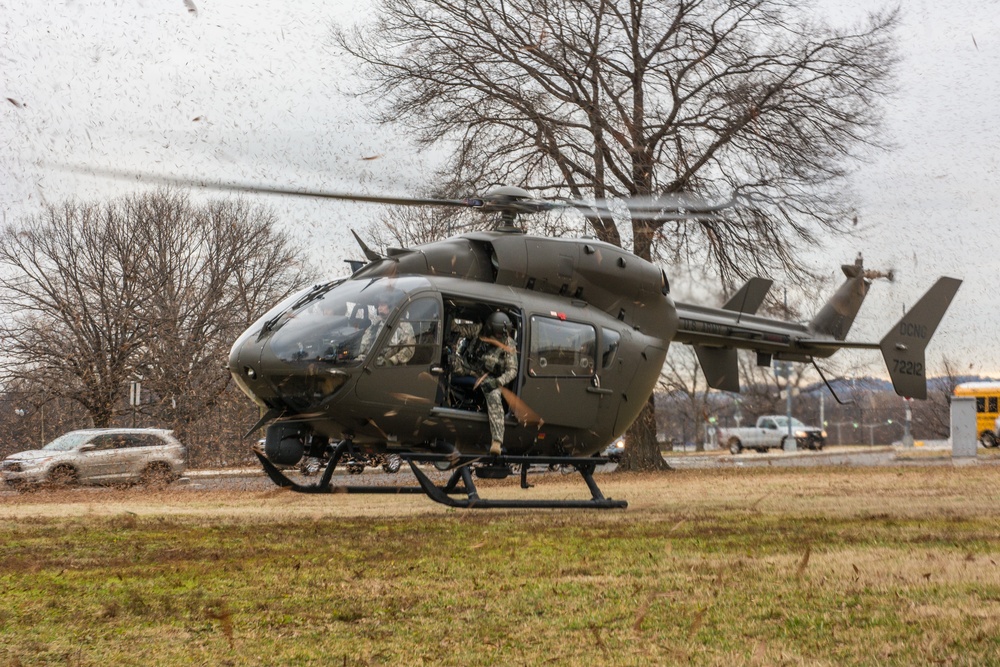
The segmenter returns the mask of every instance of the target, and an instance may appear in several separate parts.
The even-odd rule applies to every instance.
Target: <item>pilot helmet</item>
[[[490,336],[494,336],[507,335],[511,333],[513,327],[510,318],[504,313],[500,311],[496,311],[489,315],[484,325],[485,333]]]
[[[394,288],[390,287],[381,292],[379,292],[376,298],[376,306],[386,306],[391,309],[395,304],[402,300],[401,294]]]

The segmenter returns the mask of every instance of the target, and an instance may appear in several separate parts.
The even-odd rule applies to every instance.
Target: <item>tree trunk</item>
[[[667,470],[672,469],[662,456],[656,435],[655,406],[654,396],[651,394],[640,415],[627,431],[625,448],[622,458],[617,467],[617,471],[644,471]]]

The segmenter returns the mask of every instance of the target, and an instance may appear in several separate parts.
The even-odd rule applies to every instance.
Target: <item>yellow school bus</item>
[[[965,382],[957,385],[954,392],[955,396],[972,397],[976,398],[977,424],[977,430],[980,442],[986,447],[995,447],[999,441],[995,430],[998,413],[998,403],[1000,403],[1000,382],[992,381]]]

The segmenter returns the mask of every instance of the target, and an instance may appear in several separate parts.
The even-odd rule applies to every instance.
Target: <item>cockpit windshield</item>
[[[274,327],[270,348],[278,358],[285,362],[318,361],[333,364],[350,364],[360,360],[369,353],[386,321],[411,292],[430,286],[426,279],[418,277],[401,278],[380,278],[373,280],[346,280],[332,289],[308,299],[300,299],[281,315],[280,325]]]

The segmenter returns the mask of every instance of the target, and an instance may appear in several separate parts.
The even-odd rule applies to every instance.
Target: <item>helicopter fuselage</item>
[[[552,239],[505,232],[470,234],[373,257],[349,278],[318,284],[284,301],[247,330],[231,349],[229,369],[241,389],[260,405],[267,428],[266,455],[277,464],[295,464],[304,453],[323,451],[333,441],[348,441],[374,450],[486,452],[491,434],[482,394],[456,377],[450,360],[470,343],[456,334],[499,310],[510,318],[518,361],[516,378],[503,389],[506,413],[503,443],[508,455],[589,457],[626,430],[645,406],[658,378],[671,340],[693,346],[711,388],[740,391],[736,348],[756,351],[759,366],[775,360],[809,361],[845,347],[881,349],[898,394],[924,398],[924,349],[961,281],[942,277],[878,344],[844,340],[868,290],[869,280],[860,260],[843,268],[846,280],[810,323],[799,324],[755,316],[771,281],[751,281],[720,309],[674,303],[667,279],[662,269],[617,247],[591,239]]]
[[[616,248],[596,241],[551,239],[486,232],[432,244],[372,262],[347,279],[316,285],[284,302],[254,324],[233,346],[229,366],[240,387],[270,416],[282,439],[336,441],[347,439],[371,449],[434,450],[444,443],[468,454],[487,451],[491,436],[481,395],[456,381],[448,360],[468,343],[455,335],[455,324],[476,324],[496,309],[507,313],[513,322],[519,374],[503,391],[507,410],[504,447],[511,454],[589,456],[626,430],[644,406],[657,380],[679,320],[660,269]],[[299,449],[294,444],[285,455],[274,446],[268,455],[293,464]],[[393,304],[383,321],[376,311],[376,303],[389,297]],[[397,330],[408,332],[401,342]]]

